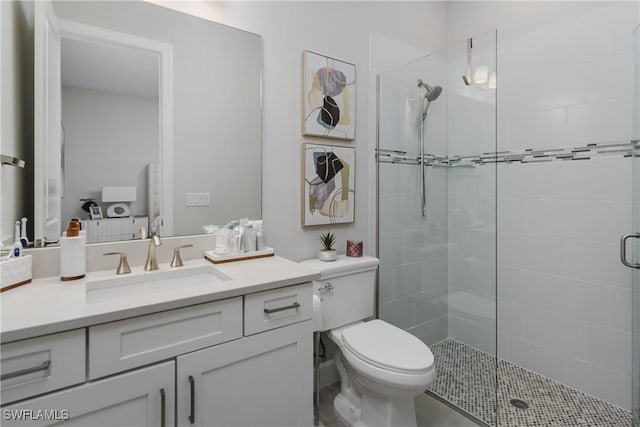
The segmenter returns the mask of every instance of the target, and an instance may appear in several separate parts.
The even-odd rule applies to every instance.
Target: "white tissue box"
[[[32,259],[31,255],[25,255],[20,257],[7,259],[3,258],[0,262],[0,292],[2,292],[31,282],[32,278]]]

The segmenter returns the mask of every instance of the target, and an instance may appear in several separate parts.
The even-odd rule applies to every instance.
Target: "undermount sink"
[[[100,279],[87,282],[86,287],[86,299],[88,303],[95,303],[167,292],[183,289],[211,286],[231,279],[212,266],[204,265],[195,267],[184,267],[171,270],[164,270],[145,272],[141,274],[129,274],[106,279]]]

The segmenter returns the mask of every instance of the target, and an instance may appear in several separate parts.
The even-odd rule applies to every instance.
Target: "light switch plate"
[[[186,206],[190,207],[201,206],[210,206],[210,193],[186,193]]]

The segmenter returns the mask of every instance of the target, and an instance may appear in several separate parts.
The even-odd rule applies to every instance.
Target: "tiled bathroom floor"
[[[631,413],[504,360],[499,360],[497,368],[498,388],[497,399],[494,391],[496,382],[495,357],[448,338],[430,347],[434,354],[438,370],[436,381],[430,387],[429,391],[490,425],[496,425],[496,405],[498,425],[503,427],[554,426],[568,427],[573,426],[631,426]],[[514,408],[509,402],[513,398],[523,399],[530,405],[526,410]]]

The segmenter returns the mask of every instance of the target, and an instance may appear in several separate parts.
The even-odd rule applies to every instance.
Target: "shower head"
[[[431,86],[424,82],[420,78],[417,81],[417,86],[425,89],[426,92],[423,98],[422,113],[422,120],[424,121],[428,113],[429,108],[431,102],[436,100],[442,92],[442,86]]]
[[[418,79],[417,82],[418,87],[423,87],[426,91],[425,97],[427,101],[431,102],[436,100],[440,95],[442,91],[442,87],[440,86],[433,86],[433,87],[424,82],[420,79]]]

